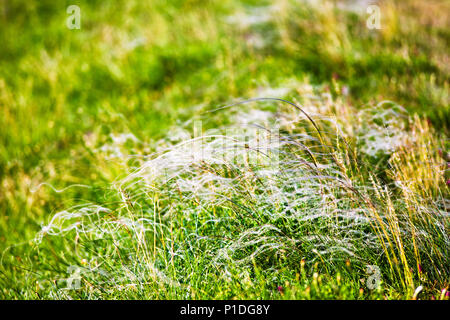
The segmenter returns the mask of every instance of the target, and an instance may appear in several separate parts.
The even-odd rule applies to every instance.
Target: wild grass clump
[[[449,225],[447,191],[444,178],[445,167],[438,153],[440,142],[426,122],[417,117],[412,118],[398,105],[388,101],[356,111],[341,100],[319,93],[299,98],[303,104],[295,104],[286,100],[265,98],[232,105],[206,114],[202,118],[178,128],[180,138],[170,136],[158,142],[155,152],[140,159],[140,165],[129,170],[125,178],[115,180],[103,203],[81,205],[57,213],[35,238],[39,244],[51,238],[63,243],[63,249],[53,253],[71,267],[69,282],[63,270],[50,273],[59,280],[43,291],[55,298],[86,297],[90,298],[123,297],[176,298],[252,297],[254,286],[261,289],[260,297],[281,298],[283,278],[289,277],[289,297],[302,297],[322,280],[333,290],[349,289],[342,297],[356,297],[364,291],[367,266],[376,266],[381,270],[379,288],[369,293],[374,297],[389,296],[411,298],[418,285],[425,286],[427,297],[436,296],[449,285]],[[208,128],[208,121],[226,111],[231,122],[227,126]],[[328,296],[316,288],[316,298]],[[74,275],[79,285],[73,289]],[[341,275],[345,276],[346,285],[341,284]],[[236,293],[238,282],[241,294]],[[300,291],[302,281],[307,283]]]

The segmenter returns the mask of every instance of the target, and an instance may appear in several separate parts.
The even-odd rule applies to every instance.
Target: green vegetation
[[[351,5],[354,1],[124,1],[14,1],[0,1],[0,286],[0,298],[9,299],[361,299],[447,299],[450,282],[449,157],[448,135],[450,124],[449,83],[450,4],[446,1],[379,1],[382,30],[366,28],[366,6]],[[281,138],[282,145],[265,145],[265,161],[254,163],[247,159],[256,155],[250,141],[223,139],[228,125],[242,127],[241,122],[252,122],[268,128],[279,126],[279,133],[271,131],[269,137]],[[176,145],[195,135],[193,120],[202,120],[203,132],[217,135],[199,145],[220,154],[227,161],[191,161],[197,150],[191,144]],[[81,7],[81,30],[66,28],[66,8],[73,3]],[[311,119],[288,103],[273,100],[255,101],[219,110],[224,105],[256,97],[284,98],[302,107]],[[366,285],[374,270],[375,265],[380,271],[380,285],[372,291]],[[237,158],[227,158],[238,144],[241,148]]]

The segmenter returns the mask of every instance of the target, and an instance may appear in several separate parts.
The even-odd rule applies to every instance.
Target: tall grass
[[[65,249],[54,253],[69,264],[82,267],[81,288],[69,291],[62,280],[60,288],[47,291],[52,297],[70,297],[74,294],[92,298],[120,295],[127,297],[136,295],[154,298],[214,297],[218,292],[201,293],[212,277],[231,282],[230,269],[262,274],[265,279],[285,268],[296,270],[306,261],[329,276],[347,271],[349,260],[361,277],[367,265],[380,267],[382,280],[380,291],[386,294],[393,291],[410,298],[421,283],[430,296],[447,287],[449,278],[449,218],[444,206],[446,199],[442,162],[438,155],[439,144],[427,123],[417,117],[411,118],[392,102],[386,102],[357,112],[340,100],[333,101],[330,96],[320,94],[306,99],[310,111],[320,104],[323,113],[308,114],[301,105],[278,99],[260,99],[232,105],[204,115],[203,123],[226,110],[231,120],[228,126],[203,130],[199,121],[188,123],[180,141],[170,136],[159,142],[156,152],[141,159],[138,167],[130,168],[127,176],[113,183],[104,203],[82,205],[57,213],[42,230],[36,239],[39,243],[53,237],[65,243]],[[388,164],[387,169],[377,169],[382,161]],[[371,147],[375,140],[378,150]]]
[[[449,284],[448,221],[448,128],[449,122],[448,1],[377,1],[382,13],[381,31],[366,28],[367,14],[360,1],[197,1],[77,1],[82,11],[81,30],[66,29],[66,3],[49,0],[35,1],[0,1],[0,173],[0,298],[292,298],[444,298]],[[201,115],[207,109],[251,97],[280,97],[294,103],[265,99],[238,104]],[[375,265],[379,267],[381,284],[377,290],[366,287]]]

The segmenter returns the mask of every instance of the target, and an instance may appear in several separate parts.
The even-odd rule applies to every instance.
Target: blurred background
[[[222,1],[188,0],[60,1],[48,0],[34,1],[0,0],[0,250],[33,237],[42,222],[57,210],[66,207],[76,199],[94,199],[103,196],[94,188],[114,178],[114,166],[91,152],[92,148],[100,146],[118,134],[127,134],[135,138],[124,140],[130,153],[146,154],[151,141],[170,134],[170,129],[179,122],[205,111],[239,99],[267,96],[296,100],[298,95],[294,89],[304,83],[344,98],[355,107],[390,99],[425,118],[443,135],[447,135],[450,123],[449,84],[450,1],[441,0],[365,1],[287,1]],[[80,29],[69,29],[66,24],[71,15],[66,10],[71,4],[80,7]],[[368,5],[378,5],[381,29],[368,28],[367,21],[371,15],[367,11]],[[89,184],[90,188],[75,188],[63,193],[39,184],[46,182],[58,190],[76,183]]]

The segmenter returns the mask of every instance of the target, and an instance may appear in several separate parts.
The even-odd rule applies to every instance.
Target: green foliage
[[[360,281],[368,276],[361,261],[320,262],[316,265],[308,259],[304,265],[300,263],[313,248],[306,245],[293,253],[270,254],[245,266],[229,264],[226,271],[212,264],[212,253],[224,246],[224,241],[196,242],[189,237],[211,218],[211,209],[216,215],[231,216],[237,214],[221,207],[209,208],[196,218],[178,214],[173,226],[179,229],[162,237],[150,236],[142,242],[164,247],[171,244],[186,252],[173,260],[163,252],[154,267],[182,283],[180,287],[170,286],[152,273],[145,253],[130,262],[127,250],[115,252],[110,239],[83,239],[82,248],[77,248],[76,232],[61,237],[47,237],[38,247],[32,241],[54,214],[72,206],[89,203],[113,204],[124,200],[110,188],[112,182],[127,175],[129,170],[142,164],[140,158],[154,151],[160,138],[173,136],[173,127],[237,99],[256,97],[262,89],[286,87],[286,83],[310,83],[323,92],[357,107],[385,100],[395,101],[404,106],[408,112],[429,120],[436,130],[431,133],[438,138],[447,137],[450,123],[448,48],[449,43],[448,6],[443,0],[424,4],[415,0],[403,1],[398,5],[385,0],[381,6],[383,30],[368,30],[365,24],[367,16],[334,7],[332,1],[319,1],[319,6],[293,1],[275,1],[276,9],[268,19],[246,23],[232,18],[237,15],[250,16],[270,10],[258,1],[76,1],[81,9],[81,30],[66,29],[67,7],[72,1],[14,1],[0,2],[0,226],[0,297],[8,299],[64,298],[102,298],[273,299],[362,299],[411,298],[411,288],[402,287],[405,280],[393,272],[386,262],[380,266],[387,279],[381,289],[368,291]],[[121,283],[123,290],[102,289],[98,275],[85,274],[83,289],[67,292],[55,289],[65,286],[58,279],[65,276],[70,265],[82,265],[92,271],[97,256],[112,257],[102,261],[103,268],[110,273],[116,272],[119,265],[138,268],[129,272],[142,276],[137,287]],[[393,182],[388,173],[390,155],[370,159],[358,153],[358,168],[348,163],[349,176],[369,178],[372,174],[387,184]],[[421,266],[428,274],[417,274],[417,265],[412,265],[415,283],[428,283],[424,298],[438,297],[446,282],[439,278],[437,266],[430,262]],[[207,227],[202,231],[210,236],[232,237],[259,224],[251,217],[236,223]],[[137,138],[118,146],[123,157],[110,160],[100,147],[111,143],[112,136],[129,132]],[[210,128],[228,124],[230,115],[225,112],[208,118]],[[285,221],[269,221],[292,236],[303,232]],[[294,84],[290,92],[281,96],[302,102],[302,89]],[[429,191],[445,200],[449,188],[441,180],[439,190]],[[432,245],[445,249],[449,238],[436,238]],[[123,230],[127,249],[138,243]],[[415,162],[417,177],[428,168]],[[132,254],[144,252],[153,254],[152,249],[133,248]],[[412,249],[406,252],[408,261],[417,261]],[[412,210],[400,202],[395,212]],[[190,202],[190,207],[174,208],[180,213],[196,205]],[[448,19],[433,19],[438,11]],[[85,256],[71,254],[80,250]],[[438,145],[429,147],[437,152]]]

